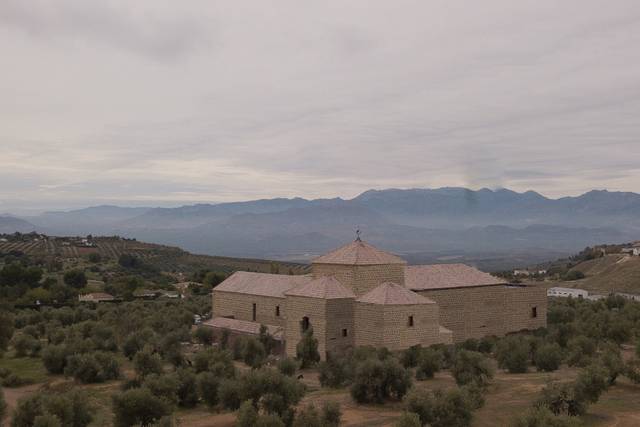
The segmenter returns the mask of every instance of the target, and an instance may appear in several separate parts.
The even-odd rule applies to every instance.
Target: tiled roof
[[[344,286],[336,279],[332,276],[324,276],[291,289],[285,292],[285,296],[301,296],[315,298],[330,299],[355,298],[355,294],[349,289]]]
[[[284,292],[297,286],[310,282],[313,278],[308,275],[285,275],[247,272],[239,271],[234,273],[220,284],[214,288],[214,292],[219,291],[233,292],[246,294],[276,297],[284,297]]]
[[[499,278],[483,272],[473,267],[462,264],[436,264],[434,265],[425,265],[407,266],[405,272],[405,286],[410,289],[415,290],[454,288],[495,285],[508,283],[503,279]]]
[[[356,300],[358,302],[385,305],[405,305],[428,304],[435,304],[435,302],[408,289],[400,285],[390,282],[386,282],[375,288],[362,296]]]
[[[356,240],[348,244],[332,251],[313,260],[313,263],[320,264],[335,264],[358,265],[372,265],[395,264],[406,264],[406,261],[392,254],[383,251],[361,240]]]
[[[216,317],[202,323],[203,325],[215,328],[226,329],[238,333],[254,335],[258,335],[260,330],[261,324],[256,322],[247,321],[236,319],[221,317]],[[279,326],[270,325],[266,325],[268,333],[278,340],[282,339],[283,335],[283,328]]]

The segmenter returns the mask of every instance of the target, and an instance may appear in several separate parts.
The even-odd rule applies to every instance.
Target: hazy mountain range
[[[221,255],[303,260],[344,243],[354,238],[356,228],[360,228],[365,239],[381,247],[407,256],[413,260],[453,258],[457,255],[496,256],[523,254],[552,257],[574,252],[588,245],[606,242],[626,242],[640,238],[640,195],[635,193],[592,191],[577,197],[550,199],[532,191],[519,193],[505,189],[474,191],[462,188],[396,190],[368,190],[353,199],[273,199],[217,204],[201,204],[171,208],[131,208],[112,206],[100,206],[65,212],[49,212],[33,217],[0,217],[0,232],[34,230],[54,235],[116,234],[152,242],[177,245],[194,252]]]

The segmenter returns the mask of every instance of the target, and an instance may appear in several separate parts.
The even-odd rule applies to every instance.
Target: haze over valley
[[[577,197],[547,198],[533,191],[519,193],[505,189],[494,190],[484,189],[475,191],[462,188],[441,188],[437,189],[392,189],[367,191],[352,199],[325,199],[281,198],[229,203],[189,205],[173,208],[99,206],[69,211],[53,211],[30,217],[3,216],[0,220],[0,230],[6,233],[36,231],[52,235],[119,235],[150,242],[179,246],[191,252],[214,255],[306,261],[315,256],[354,238],[357,227],[374,244],[405,256],[412,262],[465,260],[497,267],[548,260],[573,253],[587,246],[607,242],[620,243],[640,239],[640,194],[626,192],[592,191]],[[494,265],[489,260],[505,260]]]

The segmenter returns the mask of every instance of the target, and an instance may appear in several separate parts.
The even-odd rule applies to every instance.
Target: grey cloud
[[[640,184],[640,152],[636,147],[640,132],[640,61],[637,57],[640,27],[633,25],[640,13],[638,2],[622,0],[614,8],[597,1],[487,1],[481,6],[462,1],[340,2],[304,3],[294,1],[242,4],[224,1],[171,4],[115,2],[98,3],[73,1],[29,3],[8,0],[0,4],[0,49],[6,50],[5,77],[0,84],[0,106],[5,121],[0,126],[4,155],[0,162],[6,180],[0,188],[0,198],[15,199],[30,195],[47,200],[212,200],[236,200],[269,196],[349,197],[369,188],[461,185],[532,189],[551,196],[580,193],[594,187],[637,191]],[[166,68],[121,51],[171,61]],[[77,40],[81,40],[83,49],[61,49]],[[40,184],[50,186],[51,196],[42,193]],[[23,185],[10,184],[28,176]],[[27,159],[32,171],[20,166]],[[16,28],[33,35],[25,38]]]
[[[131,2],[109,0],[94,2],[79,0],[38,0],[26,2],[19,0],[3,0],[0,4],[0,24],[22,30],[31,36],[50,41],[60,38],[83,42],[90,46],[95,42],[159,59],[181,57],[210,42],[202,27],[205,23],[195,18],[197,14],[177,14],[171,9],[164,11],[150,3],[140,2],[134,8]]]

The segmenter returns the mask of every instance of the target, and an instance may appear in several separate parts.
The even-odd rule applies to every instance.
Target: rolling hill
[[[611,292],[624,292],[640,294],[640,257],[612,254],[603,257],[582,262],[571,269],[584,273],[586,277],[584,279],[568,282],[563,282],[562,286],[572,287],[586,289],[594,293],[607,294]]]
[[[72,237],[57,237],[45,236],[32,233],[20,235],[0,235],[5,241],[0,241],[0,253],[9,253],[13,251],[22,252],[37,258],[48,258],[71,259],[87,256],[91,253],[98,253],[105,259],[117,260],[120,255],[125,254],[133,255],[161,271],[189,274],[199,270],[206,269],[228,273],[238,270],[261,272],[272,272],[273,261],[262,259],[238,258],[202,255],[193,254],[176,247],[149,243],[116,237],[95,237],[91,239],[93,246],[84,246],[79,239]],[[276,263],[281,273],[303,274],[308,272],[309,266],[302,264],[280,261]]]

